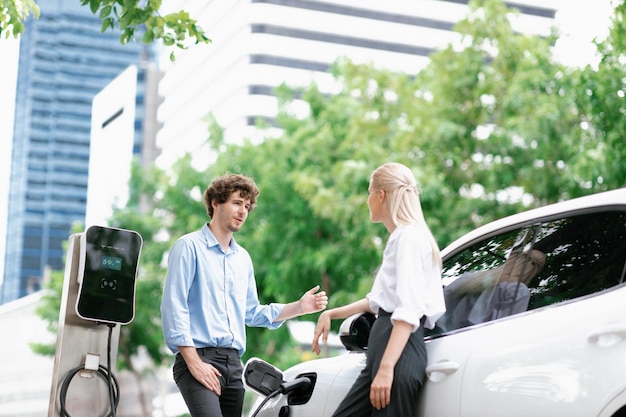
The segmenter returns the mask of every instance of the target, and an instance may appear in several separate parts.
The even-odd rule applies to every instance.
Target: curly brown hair
[[[259,190],[253,179],[240,174],[227,174],[214,179],[204,192],[203,198],[209,218],[213,218],[213,208],[211,202],[214,201],[219,204],[225,203],[234,191],[239,191],[242,197],[250,200],[250,204],[249,213],[253,210],[256,204],[257,198],[259,194]]]

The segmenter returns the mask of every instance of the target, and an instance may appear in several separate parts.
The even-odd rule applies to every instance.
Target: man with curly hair
[[[199,230],[185,235],[178,239],[171,249],[168,259],[168,267],[161,304],[162,326],[167,347],[176,355],[173,371],[174,379],[193,417],[241,417],[244,395],[241,358],[246,348],[246,326],[277,328],[287,319],[323,310],[329,301],[324,291],[319,291],[319,285],[306,292],[299,300],[286,304],[261,304],[258,297],[252,261],[247,251],[235,242],[233,234],[240,230],[256,203],[259,191],[252,178],[236,174],[228,174],[213,180],[204,193],[204,201],[210,221]]]

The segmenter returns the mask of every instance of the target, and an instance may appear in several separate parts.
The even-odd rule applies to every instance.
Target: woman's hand
[[[378,410],[380,410],[385,407],[390,403],[391,395],[391,391],[394,375],[394,368],[379,368],[379,369],[370,387],[370,399],[372,406]]]
[[[330,330],[331,320],[330,315],[330,311],[328,310],[320,314],[317,324],[314,331],[314,335],[312,343],[312,351],[319,355],[320,353],[319,338],[322,337],[322,342],[326,343],[328,338],[328,334]]]
[[[394,377],[394,370],[398,360],[402,353],[412,332],[413,326],[405,321],[397,320],[393,323],[393,327],[377,372],[370,387],[370,400],[373,407],[379,410],[385,407],[389,404],[391,397],[391,390]]]

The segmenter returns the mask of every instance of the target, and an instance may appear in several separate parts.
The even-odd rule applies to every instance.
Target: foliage
[[[136,283],[135,318],[130,324],[121,327],[119,342],[119,353],[118,364],[121,369],[129,369],[135,372],[133,359],[141,352],[145,352],[156,367],[168,361],[168,355],[164,350],[159,315],[162,281],[164,275],[161,263],[164,253],[168,246],[168,242],[158,238],[158,234],[161,229],[161,224],[157,216],[147,214],[152,211],[152,205],[147,199],[155,189],[159,181],[163,180],[161,172],[153,167],[142,171],[136,161],[131,172],[130,193],[129,200],[126,207],[122,209],[115,209],[112,218],[109,222],[110,226],[137,231],[142,236],[143,240],[140,262],[140,266]]]
[[[576,123],[571,89],[564,78],[565,68],[552,59],[550,49],[553,39],[514,33],[507,17],[513,13],[497,0],[472,2],[472,13],[455,27],[461,36],[459,42],[431,56],[431,64],[417,76],[415,89],[416,103],[410,109],[417,136],[423,138],[408,137],[425,156],[424,163],[445,178],[444,190],[453,197],[454,205],[445,209],[455,211],[459,221],[457,235],[491,219],[512,213],[528,206],[540,205],[566,197],[565,191],[574,187],[568,168],[563,162],[572,159],[571,132]],[[527,200],[524,207],[516,194],[523,193]],[[452,238],[455,234],[448,232],[444,240]]]
[[[0,0],[0,38],[9,38],[10,35],[16,38],[24,31],[23,21],[27,19],[32,14],[35,18],[39,18],[40,10],[34,0]]]
[[[47,330],[52,334],[56,335],[58,328],[58,319],[61,306],[61,299],[64,275],[63,271],[51,271],[50,281],[46,285],[46,291],[36,308],[36,314],[42,318],[47,324]],[[32,343],[30,346],[34,353],[46,356],[54,356],[56,352],[56,343],[49,344],[37,343]]]
[[[626,99],[626,3],[622,1],[616,7],[608,37],[596,42],[600,59],[596,69],[592,64],[572,73],[572,79],[580,86],[576,92],[580,124],[577,130],[578,145],[575,149],[576,176],[584,190],[605,190],[623,187],[626,183],[626,149],[624,145],[626,136]]]
[[[162,4],[162,0],[80,0],[81,5],[89,8],[93,14],[102,20],[102,33],[108,29],[115,30],[116,23],[120,31],[120,43],[125,44],[134,39],[136,35],[141,34],[141,41],[147,45],[159,39],[167,48],[173,46],[183,49],[187,49],[187,39],[195,39],[195,43],[208,43],[210,40],[195,20],[190,17],[189,13],[183,10],[176,12],[161,15],[160,11]],[[35,18],[39,17],[39,8],[34,0],[0,0],[0,35],[18,37],[24,30],[24,22],[31,13]],[[170,59],[175,60],[173,51],[170,55]]]

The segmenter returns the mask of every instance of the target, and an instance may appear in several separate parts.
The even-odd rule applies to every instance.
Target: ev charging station
[[[127,324],[133,320],[135,308],[135,285],[141,249],[143,242],[141,236],[135,231],[99,226],[89,226],[84,233],[73,234],[69,238],[57,335],[57,341],[49,406],[48,417],[83,416],[114,416],[119,399],[119,388],[114,374],[119,341],[120,325]]]

